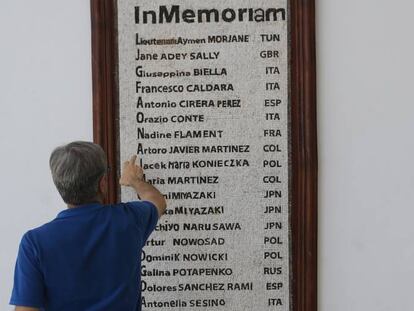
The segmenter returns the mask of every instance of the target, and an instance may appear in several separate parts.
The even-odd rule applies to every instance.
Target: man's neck
[[[71,204],[67,204],[67,208],[69,209],[74,208],[76,208],[83,205],[92,204],[103,204],[103,200],[101,198],[97,198],[97,199],[91,201],[76,205]]]

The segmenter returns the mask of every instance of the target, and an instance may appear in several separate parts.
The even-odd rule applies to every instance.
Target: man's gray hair
[[[49,162],[54,183],[63,199],[66,204],[79,205],[93,202],[97,197],[99,190],[99,182],[101,178],[107,171],[107,161],[105,153],[99,145],[90,142],[76,141],[63,146],[57,147],[51,154]]]

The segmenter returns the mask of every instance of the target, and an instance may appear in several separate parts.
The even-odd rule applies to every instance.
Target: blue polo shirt
[[[14,286],[10,304],[14,305],[34,307],[49,311],[132,311],[141,310],[140,274],[141,266],[141,251],[147,239],[156,226],[158,215],[156,207],[151,202],[141,201],[112,205],[90,204],[64,210],[52,221],[38,228],[28,231],[23,237],[20,245],[15,269]]]

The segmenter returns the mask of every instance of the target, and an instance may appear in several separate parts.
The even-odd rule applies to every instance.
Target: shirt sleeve
[[[146,201],[136,201],[132,202],[127,203],[132,207],[132,209],[137,218],[138,224],[142,229],[143,235],[143,245],[146,241],[155,228],[157,224],[159,216],[158,215],[158,211],[156,207],[152,202]]]
[[[10,302],[11,305],[23,306],[37,308],[42,308],[45,304],[45,291],[43,275],[41,271],[39,261],[36,255],[36,251],[29,237],[29,233],[26,233],[23,237],[20,244],[15,267],[14,280],[14,285]]]

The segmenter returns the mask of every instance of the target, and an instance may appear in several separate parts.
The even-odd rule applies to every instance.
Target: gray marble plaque
[[[119,114],[120,160],[124,162],[131,154],[138,154],[148,180],[165,194],[169,209],[146,244],[142,258],[142,284],[143,310],[285,310],[290,310],[289,241],[288,91],[288,9],[286,0],[226,1],[178,0],[174,2],[155,0],[148,1],[118,0]],[[126,201],[136,199],[136,195],[128,189],[122,189],[121,200]]]

